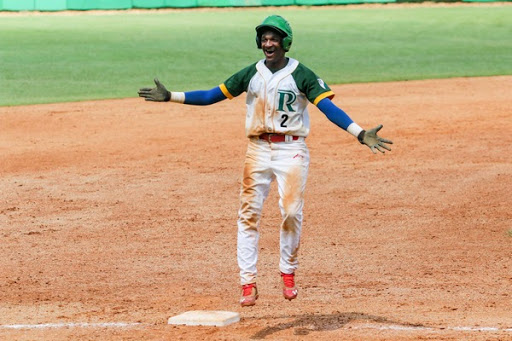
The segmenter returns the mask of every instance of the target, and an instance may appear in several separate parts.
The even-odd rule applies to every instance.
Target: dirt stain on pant
[[[281,228],[286,231],[293,233],[296,233],[297,226],[300,226],[301,215],[301,208],[303,199],[302,182],[302,174],[300,166],[296,166],[288,173],[285,179],[284,191],[282,199],[282,203],[284,214]]]
[[[291,169],[285,178],[285,183],[283,187],[282,205],[283,213],[283,220],[281,226],[282,234],[294,235],[293,239],[300,238],[300,231],[302,223],[303,190],[302,167],[299,164]],[[300,245],[300,239],[295,246],[291,248],[287,261],[292,264],[296,263],[298,257],[298,253]]]
[[[239,219],[245,222],[244,225],[256,230],[261,212],[255,208],[253,204],[257,199],[258,194],[255,187],[255,179],[253,178],[254,170],[254,165],[249,161],[245,163],[243,171],[242,187],[240,197],[241,203],[239,215]]]

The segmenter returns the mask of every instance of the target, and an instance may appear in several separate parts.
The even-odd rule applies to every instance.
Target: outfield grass
[[[139,87],[152,85],[152,78],[157,77],[172,90],[208,89],[219,84],[239,69],[263,57],[261,51],[256,49],[254,38],[254,28],[268,14],[275,12],[284,16],[291,22],[294,33],[294,41],[289,56],[296,58],[311,68],[329,84],[344,83],[512,74],[512,6],[462,7],[364,8],[295,8],[160,12],[126,13],[110,15],[44,16],[13,16],[0,18],[0,106],[111,98],[134,97]]]

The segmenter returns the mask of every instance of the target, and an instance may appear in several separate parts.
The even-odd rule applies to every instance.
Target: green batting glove
[[[385,139],[378,136],[377,133],[384,126],[380,125],[376,127],[367,131],[363,130],[358,136],[359,142],[368,146],[375,155],[377,150],[382,153],[386,153],[383,149],[390,151],[392,150],[385,144],[393,144],[392,140]]]
[[[149,101],[164,102],[170,101],[171,95],[171,93],[167,90],[163,84],[162,85],[156,77],[154,81],[156,85],[156,88],[143,88],[139,89],[138,93],[139,97],[144,97],[146,101]]]

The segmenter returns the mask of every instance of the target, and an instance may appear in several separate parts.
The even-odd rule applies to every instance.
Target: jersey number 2
[[[284,114],[280,117],[282,118],[282,122],[281,122],[280,126],[285,128],[288,126],[285,124],[289,117],[287,114]]]

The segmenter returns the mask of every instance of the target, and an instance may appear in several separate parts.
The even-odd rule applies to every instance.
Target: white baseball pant
[[[256,138],[251,138],[248,145],[244,167],[240,198],[241,203],[238,215],[238,229],[237,256],[242,285],[256,283],[257,270],[259,231],[259,225],[263,204],[268,195],[271,182],[276,179],[280,198],[279,205],[283,220],[280,229],[280,257],[279,270],[284,273],[294,273],[298,266],[298,254],[303,217],[304,193],[309,167],[309,151],[303,139],[296,141],[272,143]]]

